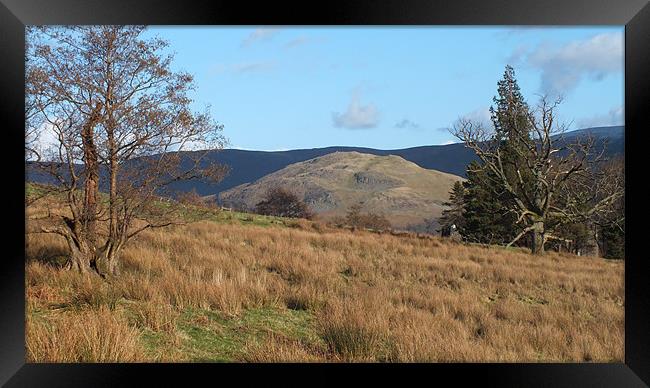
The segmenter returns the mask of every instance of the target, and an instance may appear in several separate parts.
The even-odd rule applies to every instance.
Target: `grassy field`
[[[144,232],[122,252],[122,276],[108,283],[96,276],[85,277],[57,267],[65,253],[65,242],[56,235],[29,235],[26,250],[26,349],[29,362],[137,362],[141,361],[200,362],[352,361],[389,362],[472,362],[623,361],[624,293],[623,262],[553,253],[538,258],[522,250],[462,245],[445,240],[332,229],[318,223],[224,212],[202,222]]]

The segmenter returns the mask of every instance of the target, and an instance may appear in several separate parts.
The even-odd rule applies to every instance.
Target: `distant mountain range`
[[[335,152],[329,154],[293,164],[250,183],[242,184],[221,193],[221,201],[225,206],[252,210],[270,188],[281,187],[294,193],[322,218],[343,216],[352,205],[362,204],[362,211],[385,215],[394,227],[413,229],[423,229],[430,226],[439,218],[454,183],[463,179],[458,176],[421,167],[398,156],[380,156],[356,152]]]
[[[207,163],[219,163],[227,165],[231,168],[229,175],[219,183],[213,184],[202,181],[185,181],[175,182],[171,188],[176,191],[185,192],[194,189],[202,196],[215,195],[241,184],[253,182],[267,175],[280,170],[289,165],[336,152],[356,152],[381,156],[396,155],[423,168],[436,170],[460,176],[465,177],[466,166],[472,161],[477,159],[476,154],[461,143],[456,144],[424,146],[401,149],[386,150],[358,147],[347,147],[339,146],[320,148],[283,151],[255,151],[231,149],[210,152],[205,159]],[[569,139],[573,137],[591,134],[600,142],[608,141],[607,154],[614,155],[624,153],[624,126],[612,126],[581,129],[566,133],[564,138]],[[31,163],[27,163],[27,180],[42,183],[53,183],[51,178],[40,173]]]

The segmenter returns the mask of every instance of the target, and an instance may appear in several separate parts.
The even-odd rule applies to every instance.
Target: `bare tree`
[[[564,137],[566,126],[556,122],[555,110],[561,102],[561,98],[551,102],[542,95],[538,106],[527,113],[528,131],[511,131],[515,139],[507,139],[480,123],[465,119],[459,119],[452,129],[453,134],[475,152],[482,162],[480,168],[488,170],[498,186],[512,199],[510,211],[517,214],[517,223],[524,223],[524,228],[507,246],[511,245],[527,234],[532,236],[532,253],[544,253],[544,243],[550,238],[554,238],[553,231],[569,223],[593,220],[611,211],[612,205],[621,198],[624,192],[624,185],[619,175],[610,175],[604,167],[604,145],[597,147],[594,138],[590,136],[583,138],[577,137],[570,139]],[[516,152],[523,164],[515,166],[515,175],[507,173],[503,143],[514,140],[518,147],[509,147],[510,152]]]
[[[28,232],[60,234],[67,240],[72,265],[82,273],[91,268],[103,276],[117,273],[117,257],[122,247],[131,239],[144,230],[183,222],[174,208],[154,200],[165,193],[166,187],[174,181],[198,178],[221,179],[224,172],[223,166],[206,166],[203,160],[207,150],[222,148],[225,142],[221,126],[214,122],[207,107],[201,112],[192,111],[190,94],[194,89],[193,78],[189,73],[171,71],[172,55],[166,53],[167,42],[156,37],[145,38],[145,26],[73,26],[69,27],[40,27],[28,35],[26,79],[28,105],[26,115],[26,131],[47,128],[55,139],[55,144],[44,157],[48,161],[38,165],[57,182],[57,191],[65,197],[66,211],[28,222]]]

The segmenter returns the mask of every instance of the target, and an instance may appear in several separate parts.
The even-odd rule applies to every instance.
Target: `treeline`
[[[542,253],[546,249],[562,250],[580,254],[598,255],[610,258],[624,258],[624,162],[622,158],[607,159],[603,157],[605,144],[598,144],[591,138],[565,140],[561,135],[567,127],[557,122],[555,110],[562,100],[549,101],[543,96],[535,108],[529,107],[521,93],[512,68],[507,66],[503,77],[498,83],[498,95],[493,98],[494,105],[490,108],[492,129],[481,123],[459,118],[451,132],[477,153],[480,162],[474,162],[467,167],[467,181],[455,183],[440,222],[442,235],[455,235],[465,241],[490,244],[529,246],[534,253]]]

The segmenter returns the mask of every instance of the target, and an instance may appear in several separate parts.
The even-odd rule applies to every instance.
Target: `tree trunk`
[[[87,256],[82,253],[82,252],[77,250],[77,251],[71,253],[71,268],[82,274],[86,274],[90,269],[89,262]]]
[[[121,247],[121,244],[117,244],[110,241],[106,246],[105,250],[98,256],[97,261],[97,268],[98,272],[102,277],[111,276],[119,276],[119,267],[117,257]]]
[[[85,174],[84,191],[84,198],[82,214],[82,219],[83,231],[77,231],[79,253],[84,257],[89,266],[93,266],[95,262],[97,242],[97,235],[96,228],[98,213],[97,209],[98,205],[99,191],[99,169],[98,154],[94,139],[94,127],[100,118],[101,104],[97,104],[84,126],[81,133],[84,159],[84,170]],[[72,256],[77,256],[74,252]]]
[[[587,242],[585,247],[584,252],[585,255],[598,257],[600,256],[599,241],[598,235],[596,230],[593,230]]]
[[[532,243],[531,250],[534,255],[539,255],[544,253],[545,232],[544,227],[544,222],[538,220],[533,222],[532,239]]]
[[[78,245],[74,243],[73,239],[69,239],[68,241],[70,252],[70,261],[71,265],[70,268],[77,271],[82,274],[86,274],[92,269],[92,265],[94,253],[86,244],[82,243]]]
[[[96,230],[97,208],[99,185],[99,170],[97,158],[97,153],[93,139],[93,131],[91,126],[87,125],[83,131],[83,136],[85,171],[84,194],[83,218],[82,222],[84,227],[84,234],[91,246],[96,246]]]

